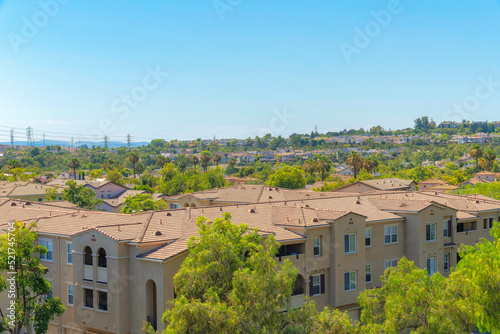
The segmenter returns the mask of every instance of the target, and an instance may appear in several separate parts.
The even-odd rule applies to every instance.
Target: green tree
[[[139,177],[144,173],[145,169],[144,165],[140,162],[138,162],[136,166],[136,170],[139,175]]]
[[[321,175],[321,181],[324,181],[326,176],[325,177],[325,173],[327,173],[330,171],[331,167],[331,162],[326,156],[322,156],[318,158],[315,164],[318,171]]]
[[[205,173],[207,171],[209,164],[212,158],[212,153],[208,151],[202,151],[200,154],[200,159],[199,157],[200,163]]]
[[[45,195],[45,200],[48,201],[55,201],[59,198],[58,197],[57,195],[59,186],[54,186],[56,187],[50,187],[46,188]]]
[[[66,182],[67,188],[63,189],[62,198],[82,208],[89,209],[94,209],[102,204],[103,202],[101,198],[96,198],[95,192],[90,189],[83,186],[84,185],[78,185],[74,180],[70,180]]]
[[[285,166],[280,168],[273,174],[269,178],[266,184],[270,186],[281,187],[291,189],[295,189],[304,188],[306,183],[301,169],[296,167],[289,166]]]
[[[354,177],[356,179],[358,174],[361,170],[363,167],[364,162],[361,156],[358,152],[354,151],[348,156],[348,157],[346,161],[347,164],[351,167],[353,171]]]
[[[128,157],[128,160],[132,163],[133,167],[133,172],[134,180],[136,177],[136,166],[140,159],[139,154],[136,152],[131,152]]]
[[[80,167],[80,163],[78,159],[74,157],[72,158],[71,158],[68,164],[68,165],[73,171],[74,180],[76,180],[76,169]]]
[[[216,166],[217,170],[220,162],[221,162],[222,158],[219,154],[215,154],[213,158],[214,163],[215,162]]]
[[[123,180],[123,176],[121,172],[116,168],[111,169],[107,170],[106,175],[106,180],[112,182],[119,184],[121,184]]]
[[[20,333],[23,327],[33,325],[35,333],[47,334],[49,321],[53,320],[55,316],[61,316],[66,309],[59,298],[46,296],[53,290],[51,284],[44,276],[48,269],[41,264],[39,254],[47,255],[48,251],[46,247],[37,244],[38,235],[36,222],[27,226],[23,223],[15,221],[8,225],[7,232],[0,236],[0,292],[6,291],[10,299],[9,307],[5,309],[0,309],[0,332]],[[15,275],[7,274],[14,271]]]
[[[230,158],[230,160],[228,162],[228,166],[230,169],[231,173],[234,172],[234,168],[237,162],[235,158]]]
[[[199,162],[200,161],[196,155],[192,155],[189,160],[191,160],[189,161],[193,164],[195,171],[196,169],[196,167]]]
[[[484,154],[484,156],[483,156],[487,164],[487,170],[491,172],[491,167],[495,161],[496,159],[496,154],[491,150],[487,150]]]
[[[460,248],[459,252],[462,259],[457,265],[456,270],[450,275],[450,279],[458,287],[454,290],[464,297],[457,306],[470,312],[469,316],[473,316],[476,320],[478,329],[482,332],[500,333],[500,228],[500,224],[496,223],[491,232],[494,240],[493,242],[483,238],[474,246],[468,245],[464,245]]]
[[[476,172],[480,171],[479,170],[479,157],[480,159],[483,155],[483,151],[482,149],[479,145],[475,145],[469,153],[471,157],[473,157],[476,161]]]
[[[121,213],[129,214],[141,212],[146,211],[158,210],[162,210],[167,208],[167,204],[163,199],[155,200],[153,199],[151,194],[146,193],[144,194],[137,194],[132,196],[128,196],[125,200],[121,209]]]
[[[192,237],[188,242],[189,255],[174,278],[175,289],[177,297],[172,303],[172,309],[167,309],[162,320],[168,325],[164,333],[278,333],[291,324],[293,312],[281,312],[290,296],[298,270],[286,259],[281,266],[274,259],[279,247],[273,236],[267,237],[263,245],[257,229],[250,230],[246,224],[235,225],[231,223],[230,213],[224,213],[223,217],[210,221],[204,217],[198,217],[199,237]]]

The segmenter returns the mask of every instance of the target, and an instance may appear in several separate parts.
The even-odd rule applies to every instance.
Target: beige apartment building
[[[0,228],[5,231],[7,223],[13,220],[37,221],[39,230],[39,242],[50,250],[41,261],[49,270],[46,276],[53,285],[53,294],[61,298],[67,309],[63,315],[50,322],[50,333],[140,333],[143,321],[149,321],[159,330],[165,328],[160,319],[174,295],[173,278],[187,254],[186,241],[198,231],[195,222],[198,215],[213,219],[225,212],[230,212],[234,223],[246,223],[252,228],[258,228],[262,236],[274,235],[282,246],[276,258],[277,264],[287,259],[297,267],[299,273],[288,308],[300,307],[306,296],[315,301],[319,310],[328,305],[347,311],[352,318],[359,318],[358,294],[365,289],[380,286],[380,277],[386,268],[396,265],[401,257],[406,256],[431,274],[437,272],[446,275],[458,260],[457,249],[462,244],[474,244],[482,238],[491,238],[489,233],[494,221],[499,220],[500,202],[483,196],[460,196],[429,192],[374,192],[358,194],[338,193],[308,196],[305,191],[285,191],[269,187],[240,190],[240,194],[252,190],[261,201],[253,203],[182,207],[175,210],[148,212],[131,215],[79,210],[60,204],[35,203],[9,199],[0,199]],[[0,295],[0,306],[5,307],[6,296]],[[192,194],[189,200],[201,200],[199,194]],[[232,194],[234,200],[241,200],[235,190]]]

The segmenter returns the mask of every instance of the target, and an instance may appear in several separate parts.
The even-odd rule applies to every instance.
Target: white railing
[[[97,270],[97,281],[101,283],[107,283],[107,268],[105,267],[98,267]]]
[[[89,281],[93,281],[93,266],[89,265],[84,265],[84,268],[83,279]]]

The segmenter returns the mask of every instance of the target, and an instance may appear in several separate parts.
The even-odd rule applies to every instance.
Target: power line
[[[14,147],[14,129],[11,129],[10,132],[10,137],[11,147]]]
[[[27,142],[27,146],[34,146],[33,130],[29,125],[28,128],[26,130]]]
[[[108,144],[109,138],[106,134],[104,137],[104,144],[105,148],[108,148]]]

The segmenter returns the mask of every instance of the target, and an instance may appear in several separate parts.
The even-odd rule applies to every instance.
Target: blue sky
[[[416,117],[427,115],[439,122],[445,119],[499,120],[500,85],[484,86],[483,81],[500,82],[500,0],[474,1],[372,1],[337,0],[333,1],[194,0],[188,1],[109,1],[43,0],[39,2],[6,0],[0,2],[0,126],[33,127],[37,136],[46,131],[98,136],[106,134],[113,140],[129,133],[138,139],[162,138],[172,139],[247,137],[271,131],[275,135],[311,131],[316,124],[321,131],[366,127],[379,124],[391,129],[411,126]],[[357,52],[346,58],[341,46],[355,47]],[[373,13],[390,13],[382,24],[377,22]],[[454,105],[470,104],[464,112],[450,112]],[[362,44],[356,42],[358,30],[369,33]],[[155,71],[162,73],[156,80],[149,74]],[[8,134],[0,128],[0,141]],[[127,105],[124,98],[132,96]],[[478,85],[481,93],[477,100]]]

